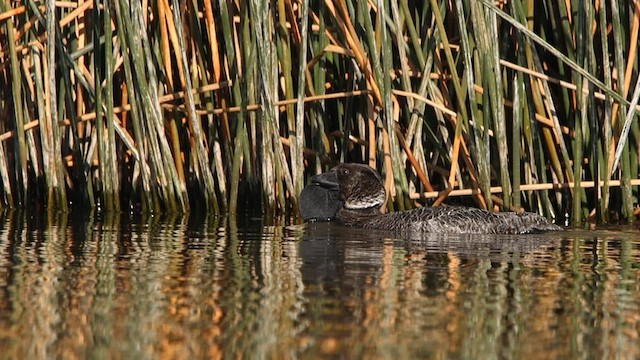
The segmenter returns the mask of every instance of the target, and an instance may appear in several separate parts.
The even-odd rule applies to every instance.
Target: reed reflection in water
[[[398,239],[384,233],[350,229],[331,224],[263,226],[260,219],[244,218],[237,222],[205,217],[152,218],[133,220],[123,217],[83,219],[61,217],[45,221],[15,213],[4,215],[0,232],[0,347],[3,358],[226,358],[230,357],[285,358],[295,357],[456,358],[499,358],[640,357],[640,234],[633,228],[509,237],[428,236],[422,239]]]

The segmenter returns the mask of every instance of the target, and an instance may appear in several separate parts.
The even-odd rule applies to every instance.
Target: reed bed
[[[580,224],[590,217],[600,222],[638,217],[640,131],[638,127],[640,88],[638,49],[640,2],[608,0],[586,2],[458,0],[449,1],[355,0],[109,1],[1,0],[0,5],[0,172],[2,207],[37,206],[53,210],[98,209],[106,211],[185,212],[193,209],[231,213],[259,208],[268,215],[296,208],[299,193],[310,176],[341,162],[364,162],[381,171],[389,196],[388,207],[392,210],[444,203],[468,203],[495,210],[530,210]]]

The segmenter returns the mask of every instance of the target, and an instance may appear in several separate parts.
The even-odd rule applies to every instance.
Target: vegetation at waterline
[[[2,205],[10,207],[40,205],[65,211],[68,206],[108,210],[183,211],[196,207],[215,212],[235,212],[260,205],[267,214],[296,207],[298,195],[310,176],[343,161],[365,162],[381,171],[388,191],[390,210],[414,207],[417,201],[435,206],[461,194],[481,207],[493,209],[528,209],[556,218],[569,214],[574,225],[595,214],[603,222],[612,217],[630,220],[638,215],[640,133],[637,120],[640,91],[638,48],[640,2],[608,0],[582,2],[461,0],[443,1],[263,0],[23,1],[1,0],[0,5],[0,175]]]

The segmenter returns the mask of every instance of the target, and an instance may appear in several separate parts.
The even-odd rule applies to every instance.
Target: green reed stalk
[[[24,125],[24,115],[22,105],[22,94],[20,65],[18,58],[16,47],[16,41],[14,33],[15,29],[13,19],[6,19],[5,26],[6,34],[9,44],[11,79],[11,83],[13,95],[14,122],[14,128],[17,135],[15,139],[15,147],[17,151],[14,152],[16,159],[16,173],[20,191],[18,192],[19,196],[19,203],[25,203],[28,189],[28,185],[27,162],[28,158],[25,140]],[[0,3],[2,11],[9,11],[9,3],[5,0]]]
[[[110,191],[111,183],[109,180],[113,178],[113,175],[109,173],[107,162],[107,148],[108,144],[104,137],[104,122],[102,109],[103,105],[103,99],[101,87],[102,83],[101,63],[98,59],[105,59],[105,63],[109,61],[104,55],[100,47],[100,29],[102,24],[99,20],[100,15],[99,10],[99,6],[94,6],[92,13],[93,20],[92,23],[92,40],[94,45],[94,57],[93,61],[94,69],[94,82],[95,94],[94,109],[96,116],[96,131],[99,163],[98,166],[100,179],[98,183],[103,200],[102,207],[111,210],[113,205]]]
[[[374,29],[368,10],[364,3],[358,1],[358,7],[360,10],[360,15],[363,21],[366,34],[366,41],[367,49],[369,52],[369,57],[372,63],[374,78],[379,88],[384,86],[382,81],[383,75],[382,65],[380,61],[381,58],[376,39],[376,29]]]
[[[635,110],[637,105],[640,100],[640,77],[638,77],[633,96],[632,95],[631,106],[627,114],[623,128],[621,133],[614,160],[614,170],[619,158],[622,158],[622,178],[623,184],[622,188],[623,192],[623,214],[628,220],[633,221],[633,199],[632,188],[630,184],[632,169],[637,173],[638,166],[636,153],[632,151],[632,144],[626,140],[631,128]]]
[[[271,106],[272,101],[271,96],[272,89],[270,85],[274,81],[271,63],[273,56],[273,49],[271,41],[267,41],[268,35],[265,31],[264,26],[264,22],[254,22],[252,27],[256,40],[256,55],[258,62],[256,69],[258,74],[258,86],[260,90],[260,103],[263,107],[261,113],[262,121],[260,122],[261,142],[261,155],[262,165],[260,165],[262,181],[262,190],[264,207],[269,215],[274,214],[277,206],[280,186],[275,171],[276,166],[275,161],[276,156],[274,150],[273,137],[271,136],[273,119],[273,110]],[[265,16],[266,10],[263,3],[252,0],[249,5],[251,13],[255,16]]]
[[[34,132],[28,130],[25,134],[26,145],[31,166],[31,172],[42,178],[42,166],[38,152],[38,146],[37,148]],[[28,59],[25,59],[22,63],[22,69],[25,73],[24,80],[25,81],[24,88],[26,93],[26,89],[29,89],[30,93],[33,94],[34,88],[33,74],[31,72],[31,68],[27,65]],[[26,97],[22,97],[24,114],[24,117],[29,123],[31,115],[29,111],[30,102]]]
[[[583,137],[581,118],[578,113],[574,117],[574,126],[575,136],[572,147],[574,159],[573,168],[573,180],[576,185],[574,189],[572,205],[572,223],[577,226],[581,225],[583,218],[581,208],[582,203],[581,198],[579,195],[579,186],[582,177]],[[585,96],[582,96],[582,101],[578,101],[582,104],[581,111],[583,115],[586,111],[586,101]],[[583,84],[587,85],[586,82]]]
[[[125,80],[128,85],[129,98],[131,109],[131,121],[135,138],[138,139],[136,146],[139,155],[139,159],[136,165],[140,173],[142,188],[141,197],[142,199],[141,204],[143,211],[151,212],[159,210],[150,181],[151,175],[147,161],[147,152],[144,143],[143,128],[140,117],[139,106],[133,80],[133,71],[129,62],[130,54],[129,46],[127,41],[121,41],[120,44],[122,54],[125,59],[123,63],[124,67]],[[125,4],[121,4],[120,1],[115,1],[115,13],[117,21],[118,37],[123,40],[126,39],[123,10]]]
[[[511,192],[507,150],[506,127],[504,119],[502,81],[500,74],[500,69],[497,45],[499,41],[494,17],[486,15],[484,9],[478,5],[471,5],[471,17],[474,28],[475,37],[479,52],[478,60],[483,64],[484,99],[483,103],[484,113],[484,127],[489,128],[489,124],[493,124],[498,154],[501,182],[504,192],[503,205],[506,210],[511,206],[510,196]],[[486,156],[490,161],[489,154],[490,148],[488,144],[480,148],[487,152]],[[493,20],[487,23],[486,19]],[[488,134],[485,135],[488,143]]]
[[[621,185],[622,193],[622,217],[629,221],[633,221],[633,209],[634,211],[632,188],[630,184],[631,174],[631,156],[629,146],[628,144],[623,147],[621,154],[621,175],[622,187]]]
[[[418,61],[418,65],[423,68],[426,62],[425,56],[423,51],[420,46],[421,40],[425,38],[424,36],[419,36],[415,25],[409,9],[407,0],[400,0],[400,6],[404,17],[404,21],[407,29],[413,50],[413,53]],[[424,6],[429,8],[429,2],[425,2]],[[427,73],[423,73],[423,77],[427,77]]]
[[[227,59],[230,69],[229,77],[232,77],[233,82],[232,89],[232,98],[234,103],[239,105],[243,103],[238,75],[239,71],[236,60],[236,52],[234,48],[234,37],[232,31],[232,20],[229,16],[229,12],[226,1],[220,0],[219,3],[223,34]],[[232,171],[230,175],[229,204],[229,212],[236,215],[237,209],[238,190],[240,179],[240,164],[242,157],[242,143],[239,139],[238,135],[242,135],[245,115],[243,111],[238,114],[238,122],[236,125],[236,137],[233,149]]]
[[[509,159],[508,152],[507,131],[505,118],[502,73],[500,63],[499,44],[497,18],[495,15],[487,14],[489,21],[489,28],[492,41],[488,42],[487,62],[495,75],[490,77],[489,87],[491,98],[492,117],[494,118],[494,125],[498,150],[501,181],[503,189],[503,208],[508,210],[511,206],[511,197],[512,193],[508,160]]]
[[[228,209],[228,201],[227,180],[223,164],[223,156],[228,156],[230,151],[223,152],[223,148],[227,150],[229,142],[224,140],[225,134],[223,130],[228,124],[228,114],[224,114],[219,118],[214,117],[213,112],[216,103],[221,104],[223,108],[226,108],[226,99],[219,93],[214,93],[206,97],[205,107],[208,112],[207,117],[209,133],[208,138],[212,154],[211,165],[212,171],[215,172],[217,189],[220,195],[218,199],[223,210]],[[208,82],[213,83],[220,82],[222,78],[222,70],[220,50],[217,35],[217,19],[214,18],[212,2],[204,2],[205,24],[205,38],[203,42],[209,44],[210,67],[209,71]],[[176,133],[174,147],[180,143]],[[218,213],[221,208],[215,208],[213,212]],[[202,52],[204,58],[206,53],[205,49]],[[203,43],[201,47],[206,48]],[[220,125],[221,122],[226,125]],[[192,7],[196,8],[196,4]]]
[[[276,46],[278,58],[282,70],[284,93],[285,99],[294,99],[294,94],[292,73],[293,69],[291,60],[292,48],[290,44],[289,33],[287,26],[287,17],[284,0],[277,0],[277,17]],[[296,168],[301,157],[301,149],[298,143],[298,134],[295,133],[296,125],[296,117],[294,112],[293,105],[286,105],[286,118],[288,138],[290,142],[289,153],[291,160],[291,173],[296,177],[297,173],[303,171]],[[280,167],[285,173],[289,174],[289,164],[280,157]],[[295,190],[295,185],[291,184],[290,189]],[[269,16],[275,16],[275,13],[270,13]]]
[[[602,121],[603,125],[601,131],[597,131],[599,127],[598,120],[595,116],[590,120],[593,121],[595,131],[594,136],[595,142],[599,141],[596,134],[600,135],[602,139],[601,150],[597,153],[600,166],[597,169],[597,174],[594,179],[604,182],[603,187],[598,186],[596,189],[596,201],[595,208],[598,209],[598,221],[608,223],[609,195],[610,191],[608,169],[610,160],[608,154],[608,150],[611,146],[612,126],[611,128],[612,116],[612,110],[613,104],[610,97],[607,96],[604,103],[604,117]],[[602,2],[598,10],[599,16],[599,30],[602,54],[608,54],[602,57],[602,62],[603,68],[608,70],[603,71],[605,85],[612,88],[612,78],[611,73],[608,69],[612,68],[610,63],[608,38],[606,26],[607,22],[607,9],[606,2]]]
[[[547,113],[552,119],[557,136],[556,139],[552,136],[550,129],[544,128],[540,129],[543,133],[552,168],[560,182],[565,182],[565,175],[562,166],[566,169],[570,169],[570,158],[562,133],[557,114],[558,112],[548,82],[542,80],[542,90],[538,86],[532,86],[531,91],[526,93],[532,94],[533,105],[537,114],[543,114]],[[527,67],[534,71],[543,71],[543,66],[538,52],[523,35],[520,31],[517,36],[525,51]],[[528,2],[528,6],[526,14],[520,1],[513,1],[513,10],[520,22],[524,22],[526,19],[530,19],[535,15],[534,2]],[[559,143],[559,147],[562,157],[559,157],[555,144],[555,139]],[[568,181],[573,181],[573,177],[572,173],[567,171],[567,177]],[[570,106],[569,101],[565,101],[565,106]],[[533,26],[530,21],[527,26]],[[533,80],[537,85],[537,81]],[[564,160],[564,164],[560,163]]]
[[[326,136],[324,127],[325,123],[324,114],[326,110],[326,105],[324,99],[314,106],[310,106],[311,130],[311,148],[316,151],[315,168],[311,170],[312,175],[323,171],[322,162],[323,157],[330,153],[329,145],[329,141]],[[315,95],[324,95],[326,91],[325,87],[326,79],[326,65],[331,54],[325,53],[313,69],[313,90]],[[317,57],[323,51],[330,42],[324,34],[327,29],[325,20],[326,12],[325,5],[320,2],[318,11],[319,23],[318,35],[312,48]]]
[[[64,101],[56,102],[60,99],[64,99],[71,105],[70,97],[66,96],[67,92],[64,86],[58,96],[57,88],[56,55],[56,51],[70,63],[69,57],[62,47],[55,14],[55,4],[47,2],[46,11],[46,19],[32,0],[28,0],[28,5],[39,21],[47,25],[47,34],[53,34],[53,36],[47,36],[47,48],[48,78],[47,82],[50,106],[50,114],[46,117],[48,142],[52,149],[51,156],[49,161],[52,177],[51,188],[56,195],[59,209],[66,213],[67,209],[67,200],[65,188],[65,174],[61,150],[62,142],[58,122],[62,116],[63,112],[58,112],[58,107],[63,107]],[[63,76],[68,74],[66,62],[62,61],[60,65],[64,84],[70,89],[68,76]],[[74,149],[76,159],[75,163],[76,177],[81,183],[84,178],[78,176],[78,163],[83,161],[77,149],[77,145]],[[74,70],[78,80],[86,86],[87,82],[75,66]],[[71,117],[75,121],[75,113],[69,104]],[[83,194],[82,185],[80,183],[78,193]],[[77,133],[72,131],[73,136]],[[77,140],[74,145],[78,144]]]
[[[284,0],[278,0],[277,16],[278,22],[275,26],[278,30],[276,36],[276,53],[278,61],[282,69],[284,93],[286,100],[294,98],[291,57],[291,49],[289,37],[289,32],[286,25],[286,16]],[[273,143],[276,148],[275,153],[277,157],[276,169],[276,173],[280,173],[279,178],[283,178],[287,189],[296,189],[293,183],[291,167],[296,166],[295,162],[289,165],[282,144],[278,137],[274,137]],[[289,155],[292,160],[297,159],[297,151],[302,149],[292,149],[297,142],[296,135],[293,133],[295,128],[295,116],[292,105],[286,105],[286,119],[287,129],[285,132],[288,136],[290,140]],[[279,199],[280,201],[279,208],[286,208],[284,194],[286,190],[284,187],[280,187]],[[279,122],[274,122],[275,127],[271,132],[276,135],[280,133]],[[267,12],[272,19],[276,18],[275,9],[271,12]],[[296,196],[291,198],[297,208]],[[278,63],[272,63],[273,68],[278,68]],[[274,99],[277,98],[278,93],[274,91]]]
[[[627,61],[631,61],[625,53],[624,39],[625,35],[621,28],[622,20],[619,6],[617,1],[611,0],[611,5],[612,29],[614,48],[614,62],[618,77],[618,90],[621,96],[626,96],[628,89],[625,85],[627,82],[625,68],[628,66]],[[622,192],[622,217],[629,219],[632,206],[631,201],[632,192],[628,182],[630,175],[628,151],[628,147],[622,147],[621,150],[616,149],[616,153],[620,152],[620,155],[614,155],[612,159],[610,157],[611,165],[611,169],[607,171],[609,176],[613,176],[616,161],[615,158],[621,158],[621,166],[620,177],[623,183],[621,188]],[[619,123],[616,118],[623,119],[628,110],[624,103],[617,107],[618,111],[613,113],[612,127],[619,129]]]
[[[471,110],[470,117],[473,124],[470,136],[473,141],[470,142],[477,151],[475,158],[478,169],[480,184],[488,208],[492,208],[492,200],[490,194],[491,181],[490,176],[490,152],[488,131],[483,131],[482,128],[489,129],[484,123],[484,119],[478,103],[475,88],[475,84],[476,78],[474,74],[472,55],[475,48],[471,47],[472,40],[467,29],[467,21],[464,12],[464,6],[461,0],[456,0],[456,16],[458,20],[458,25],[461,36],[460,38],[462,47],[461,55],[464,57],[464,78],[466,81],[467,95],[469,99],[469,105]],[[479,81],[482,82],[484,77],[481,72]]]
[[[193,89],[213,83],[212,76],[216,71],[212,68],[214,64],[208,62],[211,52],[206,48],[209,42],[206,38],[206,31],[201,25],[199,17],[191,16],[183,20],[189,30],[185,35],[185,44],[190,44],[191,50],[190,66],[188,73],[191,79],[191,85]],[[214,179],[218,178],[218,192],[225,187],[224,175],[219,175],[215,163],[216,136],[211,136],[215,131],[213,124],[213,94],[203,93],[194,94],[194,108],[206,108],[207,114],[200,117],[195,116],[201,124],[202,139],[206,145],[207,156],[212,156],[207,167],[211,170],[211,180],[213,184],[211,195],[211,201],[206,205],[211,207],[210,211],[215,214],[220,214],[220,202],[216,193],[216,185]],[[175,116],[171,127],[176,129],[172,134],[173,154],[180,182],[186,186],[183,166],[180,160],[182,152],[176,120]],[[199,12],[196,2],[192,0],[186,3],[187,11],[195,13]],[[222,202],[222,206],[226,208],[226,199]],[[212,4],[208,2],[209,10]],[[215,24],[209,24],[206,20],[207,25],[212,26]],[[208,129],[204,126],[208,123]]]
[[[383,41],[377,37],[382,33],[377,31],[379,27],[374,28],[373,24],[369,15],[368,9],[363,2],[358,2],[358,15],[362,20],[366,33],[366,40],[367,50],[372,63],[373,71],[373,78],[378,88],[385,92],[385,84],[384,80],[385,75],[381,61],[381,55],[378,44],[378,40]],[[391,100],[387,101],[386,96],[382,105],[384,109],[386,120],[384,124],[387,128],[388,137],[395,137],[393,125],[393,120],[391,116]],[[383,154],[385,165],[389,160],[387,157],[389,154]],[[374,93],[374,102],[381,101]],[[388,204],[391,208],[393,205],[393,201],[389,201]],[[394,174],[394,180],[398,178]],[[386,76],[388,80],[388,72]]]
[[[521,200],[520,187],[522,179],[521,173],[524,169],[524,177],[527,178],[527,167],[522,165],[522,150],[525,146],[525,140],[523,132],[524,124],[528,121],[527,116],[528,105],[527,107],[528,97],[525,92],[525,77],[522,72],[518,72],[514,75],[512,88],[513,92],[512,137],[512,188],[513,190],[512,195],[513,207],[517,209],[521,208]],[[524,64],[527,62],[526,53],[523,47],[528,47],[528,43],[524,39],[521,33],[516,33],[515,36],[519,45],[517,53],[515,57],[519,63]],[[522,9],[521,4],[515,0],[510,3],[511,13],[518,14],[518,9]]]
[[[292,152],[291,166],[293,180],[294,190],[293,198],[296,199],[295,203],[297,203],[297,195],[301,192],[304,185],[304,169],[303,158],[304,136],[304,100],[306,85],[306,77],[308,42],[308,24],[309,0],[302,0],[301,17],[301,41],[299,54],[298,83],[297,103],[296,107],[295,128],[294,132],[295,136],[290,138],[291,144],[291,149],[296,148],[295,152]]]
[[[52,186],[56,195],[57,204],[63,211],[67,212],[67,197],[64,179],[64,168],[61,150],[62,146],[62,142],[61,131],[58,123],[59,115],[58,113],[56,75],[56,36],[57,28],[55,10],[55,5],[53,0],[48,0],[46,6],[46,14],[47,34],[52,35],[47,37],[47,48],[48,86],[50,113],[46,119],[49,131],[47,135],[49,138],[51,146],[51,162]]]
[[[118,156],[116,144],[115,129],[115,122],[113,98],[113,76],[115,64],[115,60],[112,42],[108,40],[113,37],[113,32],[111,24],[111,6],[108,2],[104,2],[103,14],[103,24],[105,43],[104,54],[105,62],[104,66],[105,80],[104,102],[106,106],[106,119],[107,135],[104,160],[108,163],[105,167],[105,173],[109,176],[105,188],[105,197],[107,208],[118,212],[121,208],[119,195],[121,190],[120,181],[118,171]],[[97,93],[100,88],[96,88]]]
[[[137,71],[134,72],[137,87],[135,95],[137,95],[140,103],[145,110],[139,114],[144,130],[145,141],[148,151],[150,168],[154,190],[159,197],[160,202],[171,212],[177,209],[174,190],[170,184],[172,182],[170,178],[173,166],[172,162],[166,163],[164,160],[169,152],[167,146],[161,146],[167,142],[163,131],[158,131],[161,124],[161,113],[157,96],[157,78],[153,67],[149,68],[148,74],[144,74],[145,63],[150,63],[149,55],[150,50],[146,31],[134,32],[136,28],[145,28],[140,4],[131,4],[131,18],[125,17],[128,38],[132,64]]]
[[[405,203],[405,198],[408,193],[408,186],[403,163],[399,151],[399,145],[395,130],[396,125],[393,116],[393,103],[391,99],[391,80],[390,75],[392,67],[392,61],[393,57],[392,52],[393,47],[386,27],[382,25],[381,30],[382,59],[383,71],[382,84],[383,104],[384,108],[386,125],[389,138],[393,172],[395,182],[397,199],[400,211],[406,209],[409,205]],[[381,16],[386,16],[387,10],[381,0],[378,0],[378,10]]]
[[[451,72],[452,80],[454,87],[456,99],[458,101],[459,107],[458,111],[461,116],[465,129],[468,128],[468,117],[466,107],[462,104],[465,104],[465,95],[462,89],[460,80],[455,63],[455,61],[451,50],[451,46],[447,34],[446,29],[444,26],[442,14],[437,9],[439,9],[436,0],[430,0],[431,6],[434,10],[433,14],[435,19],[436,24],[439,31],[439,38],[442,44],[449,70]]]
[[[591,82],[603,92],[611,96],[619,102],[628,106],[629,102],[612,89],[607,87],[598,79],[594,75],[590,73],[577,63],[573,61],[567,56],[556,49],[538,35],[534,33],[518,22],[512,17],[501,10],[487,0],[478,0],[481,2],[487,7],[493,11],[499,16],[508,22],[530,39],[544,48],[555,56],[559,60],[568,66]]]
[[[2,188],[6,197],[7,204],[10,206],[14,206],[13,201],[12,190],[10,184],[11,184],[9,178],[8,165],[7,161],[5,157],[5,149],[4,142],[0,142],[0,179],[2,179]],[[0,202],[0,210],[5,208],[3,202]]]
[[[574,189],[572,200],[571,220],[574,225],[581,226],[583,219],[581,210],[582,202],[580,196],[578,196],[579,185],[582,179],[583,147],[583,132],[582,121],[587,109],[588,95],[583,92],[588,88],[588,83],[578,73],[573,73],[573,81],[579,90],[575,107],[575,111],[572,116],[575,135],[572,142],[573,168],[573,181],[577,185]],[[586,24],[589,22],[585,18],[584,4],[576,4],[575,15],[575,23],[574,27],[576,38],[575,42],[576,52],[576,63],[580,65],[587,65],[587,57],[585,52],[588,47],[588,41],[589,31]]]
[[[259,182],[259,178],[257,162],[257,150],[255,142],[250,141],[250,139],[256,139],[257,135],[257,117],[256,112],[252,111],[246,114],[249,121],[245,123],[246,130],[242,139],[244,152],[244,163],[246,170],[246,180],[251,187],[255,185]],[[256,55],[255,37],[252,34],[249,14],[251,8],[247,2],[242,8],[243,14],[241,23],[242,33],[242,55],[244,59],[254,59]],[[256,65],[254,61],[245,61],[245,71],[242,94],[245,94],[243,106],[246,104],[257,104],[255,87],[256,79]]]
[[[182,31],[183,27],[182,16],[176,9],[180,9],[180,4],[174,0],[173,3],[173,15],[175,30],[178,41],[179,51],[176,55],[177,59],[175,59],[183,65],[178,67],[178,70],[184,72],[181,77],[183,84],[183,89],[186,95],[184,99],[187,112],[187,121],[191,135],[193,138],[191,152],[195,159],[194,164],[196,168],[195,173],[199,187],[199,193],[203,195],[205,208],[214,210],[217,206],[212,204],[217,203],[213,179],[209,165],[209,157],[206,149],[204,145],[205,137],[200,120],[196,117],[195,100],[193,94],[193,87],[189,73],[190,65],[186,53],[187,50],[185,36]],[[186,189],[183,184],[180,189],[183,194],[179,197],[181,206],[185,209],[188,205],[186,201]],[[179,184],[176,173],[172,173],[176,180],[176,185]],[[158,133],[160,133],[160,127],[158,127]],[[169,150],[167,145],[166,150]]]
[[[523,105],[522,107],[520,103],[522,101],[526,101],[526,97],[523,96],[524,90],[523,77],[521,73],[518,73],[513,79],[513,116],[511,148],[512,156],[512,206],[518,210],[521,206],[520,188],[521,180],[521,148],[522,140],[521,135]]]
[[[71,123],[70,130],[72,137],[72,142],[70,145],[73,156],[72,174],[74,179],[75,191],[74,195],[79,206],[91,209],[95,206],[91,181],[88,175],[88,166],[82,153],[80,137],[78,131],[80,127],[74,102],[73,95],[75,87],[71,78],[70,70],[73,69],[76,78],[88,91],[91,87],[79,68],[71,59],[63,43],[58,24],[55,24],[55,44],[61,61],[56,63],[60,68],[57,73],[62,81],[59,85],[60,87],[60,99],[59,108],[66,110],[67,117],[69,118]],[[42,15],[32,0],[29,0],[30,5],[37,17],[43,19]],[[91,92],[89,96],[95,96]]]
[[[401,31],[404,27],[404,15],[401,13],[397,3],[391,1],[389,4],[394,24],[397,26],[396,31],[393,33],[397,47],[400,63],[400,77],[402,89],[403,91],[413,93],[412,84],[411,85],[409,58],[407,54],[408,46],[404,39],[404,33]],[[411,114],[415,113],[417,103],[411,98],[406,98],[406,109],[402,112],[408,118],[410,113]],[[402,139],[404,136],[401,131],[396,131],[396,136],[400,142],[404,142],[406,147],[410,147],[410,143],[407,143],[406,139]],[[402,163],[406,163],[408,158],[415,155],[405,151],[401,156]],[[401,173],[406,173],[406,169],[401,168]],[[411,204],[407,201],[406,207],[410,208]],[[407,195],[409,192],[408,187],[406,191]]]
[[[405,20],[401,14],[397,3],[391,1],[389,5],[391,10],[393,22],[397,25],[398,30],[394,32],[395,38],[395,43],[397,46],[400,64],[400,77],[402,89],[404,91],[413,93],[411,81],[409,74],[410,73],[409,60],[407,54],[408,45],[404,40],[404,33],[400,29],[404,28]],[[409,113],[413,113],[415,106],[413,98],[407,98],[407,107],[405,111]]]
[[[74,152],[73,166],[80,186],[80,203],[88,209],[93,209],[95,205],[95,198],[93,182],[93,177],[89,174],[93,155],[95,151],[96,137],[90,133],[96,128],[80,121],[77,115],[82,114],[85,102],[89,97],[95,100],[95,94],[84,90],[93,88],[93,84],[83,76],[76,81],[70,76],[66,81],[68,88],[66,94],[68,95],[66,103],[69,108],[74,110],[71,120],[78,142],[73,144]],[[65,75],[71,70],[75,71],[81,67],[85,67],[85,61],[88,57],[80,56],[75,61],[71,60],[70,54],[85,46],[87,37],[90,30],[79,32],[79,25],[91,29],[87,19],[80,19],[69,24],[68,31],[78,35],[67,38],[66,45],[61,38],[56,40],[63,51],[59,52],[64,55],[63,67],[67,67]],[[70,11],[66,9],[60,9],[61,17],[65,17]]]
[[[40,125],[40,142],[42,158],[42,170],[46,186],[46,197],[44,200],[48,208],[56,208],[56,203],[53,190],[53,179],[54,175],[52,167],[52,138],[50,124],[47,120],[46,113],[47,106],[45,97],[44,82],[41,66],[42,62],[41,53],[39,47],[31,47],[30,52],[32,59],[33,75],[35,86],[35,99],[36,103],[38,120]],[[29,37],[34,41],[34,34]]]
[[[192,153],[195,153],[196,161],[198,168],[199,181],[201,185],[200,191],[204,196],[205,205],[207,209],[215,207],[213,205],[216,200],[212,174],[209,165],[208,153],[204,145],[205,137],[200,122],[195,113],[195,106],[192,89],[191,78],[186,74],[184,74],[184,90],[186,94],[185,101],[187,111],[189,127],[193,134],[194,139],[193,144]],[[181,62],[183,71],[187,71],[190,67],[186,55],[185,39],[182,30],[182,20],[179,11],[174,11],[179,8],[179,4],[177,0],[173,0],[173,11],[175,27],[181,51],[177,60]]]
[[[428,95],[428,82],[432,81],[428,77],[433,65],[433,52],[429,52],[428,59],[426,59],[423,50],[420,46],[421,41],[406,0],[401,0],[401,9],[409,36],[410,42],[409,53],[413,54],[418,63],[419,68],[422,69],[423,74],[416,93],[425,99]],[[414,146],[414,153],[423,154],[421,141],[414,141],[414,134],[417,132],[421,134],[424,116],[420,116],[425,113],[426,104],[423,102],[416,102],[413,107],[407,132],[405,138],[408,146]],[[427,34],[421,34],[425,43],[432,42],[432,38],[427,41]],[[428,6],[429,2],[425,2],[425,6]]]
[[[246,129],[245,134],[243,138],[244,160],[246,171],[246,181],[251,188],[257,190],[260,186],[261,179],[260,172],[260,162],[259,158],[260,147],[257,142],[258,132],[258,114],[254,111],[248,111],[246,115],[245,125]],[[252,26],[249,15],[250,13],[250,6],[247,2],[242,9],[244,15],[241,22],[242,34],[241,40],[243,45],[242,48],[243,59],[255,59],[257,55],[255,36],[252,33]],[[244,71],[244,80],[242,93],[245,95],[243,99],[243,106],[247,104],[258,104],[256,85],[258,81],[257,65],[255,61],[244,61],[245,66]]]

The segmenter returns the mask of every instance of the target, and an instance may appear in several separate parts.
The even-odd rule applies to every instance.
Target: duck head
[[[386,198],[386,195],[381,177],[375,170],[367,165],[351,163],[337,165],[332,171],[335,175],[341,197],[344,202],[344,208],[351,210],[365,210],[372,209],[379,210]]]
[[[381,177],[376,171],[367,165],[351,163],[337,165],[330,171],[312,177],[312,183],[303,190],[300,201],[300,211],[305,220],[331,219],[335,217],[338,211],[343,208],[348,210],[362,212],[378,212],[386,199],[386,195]]]

